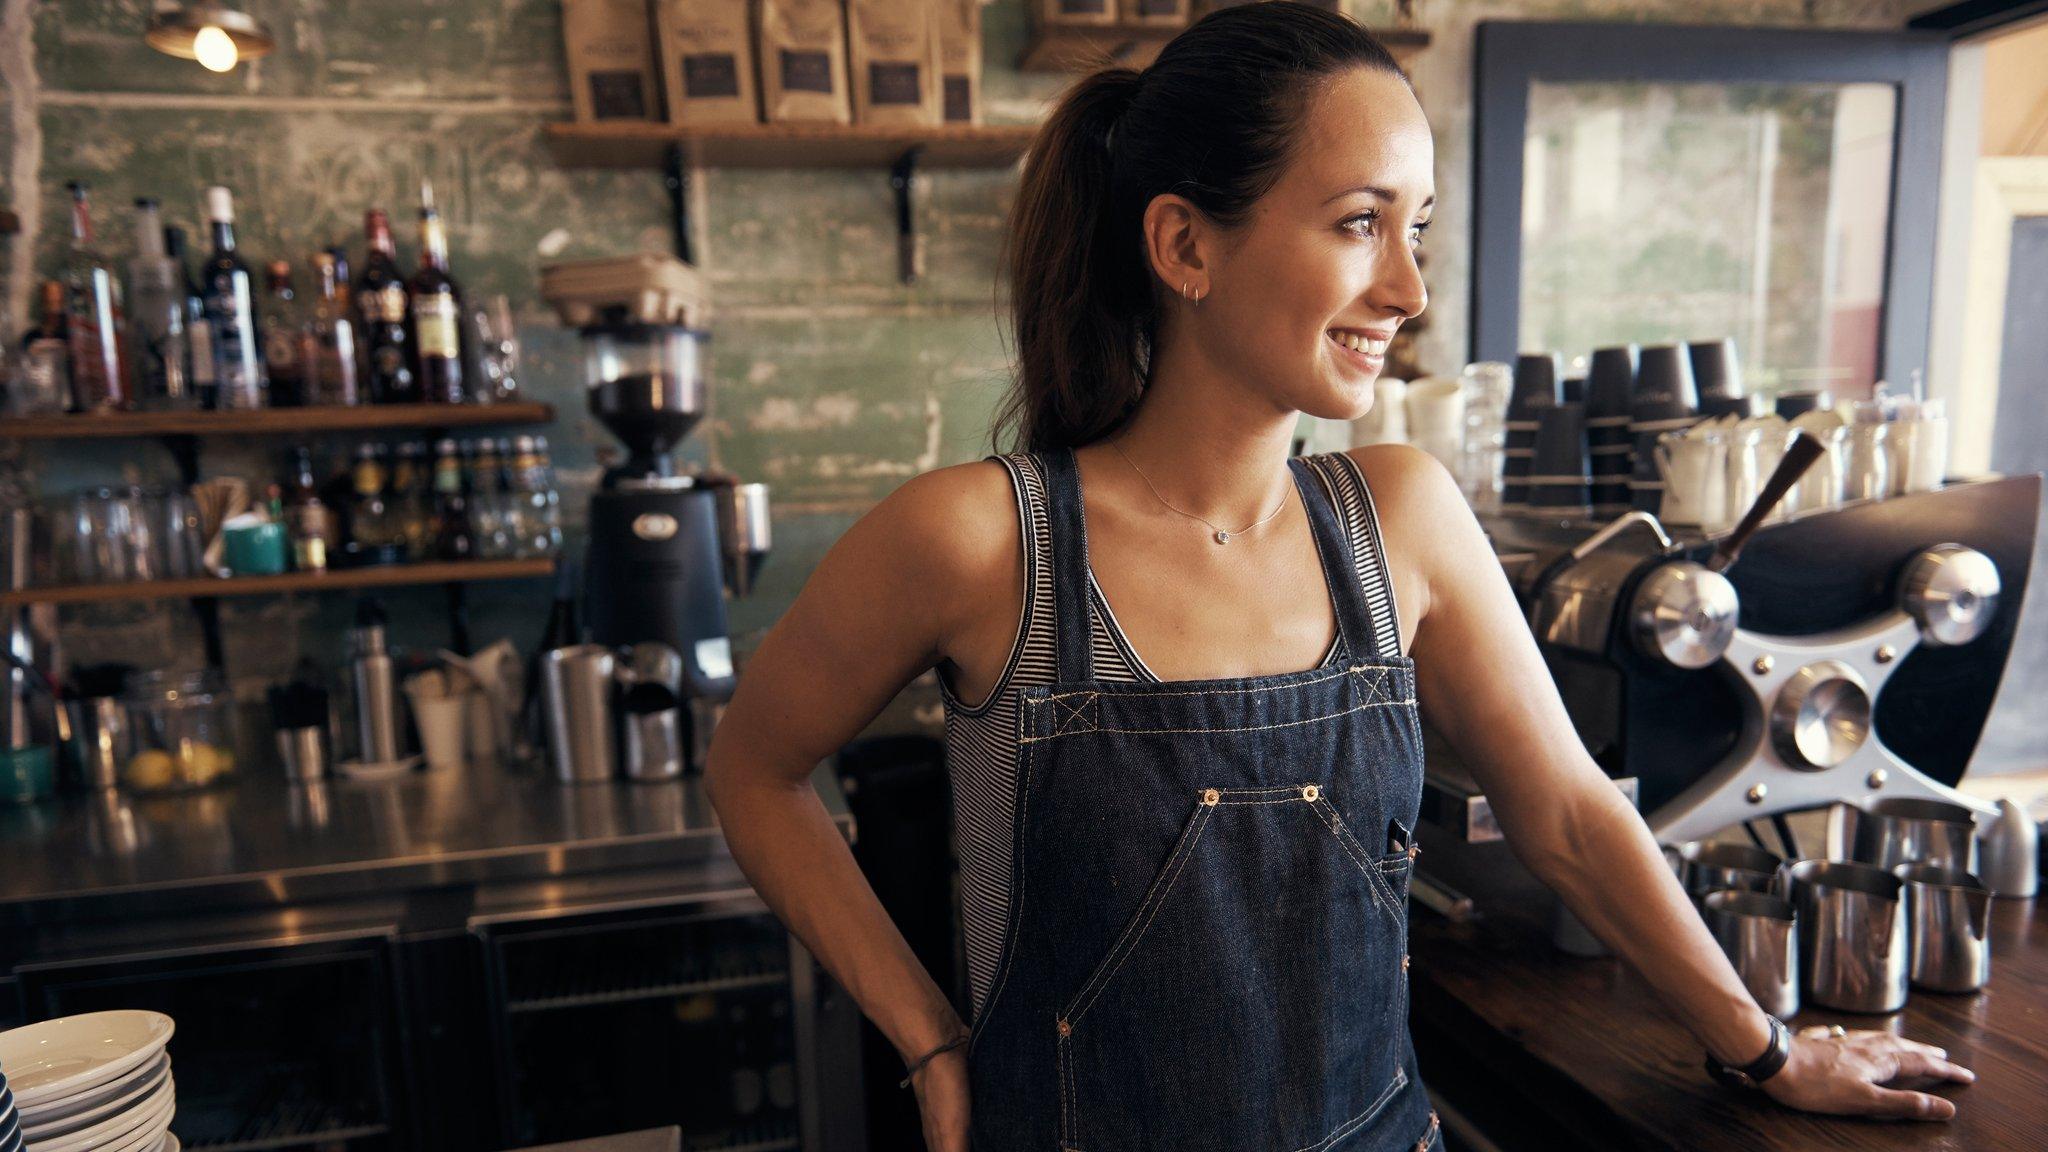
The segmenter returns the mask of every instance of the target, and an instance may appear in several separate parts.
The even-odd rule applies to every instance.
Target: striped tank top
[[[1020,453],[994,457],[1010,473],[1020,521],[1025,570],[1025,596],[1012,653],[987,699],[973,706],[959,699],[940,676],[947,761],[953,799],[953,836],[960,873],[961,924],[973,1019],[979,1016],[998,962],[1011,900],[1018,753],[1019,695],[1023,688],[1052,684],[1056,679],[1052,573],[1052,536],[1042,464],[1034,455]],[[1380,652],[1400,652],[1398,622],[1372,498],[1361,470],[1348,456],[1335,453],[1304,458],[1347,530],[1357,573],[1373,614]],[[1090,632],[1094,673],[1101,680],[1159,682],[1124,636],[1091,570],[1089,577]],[[1335,640],[1320,663],[1327,665],[1335,655]]]

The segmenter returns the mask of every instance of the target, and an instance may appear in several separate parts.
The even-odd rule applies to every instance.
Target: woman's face
[[[1186,310],[1185,333],[1204,344],[1204,355],[1282,407],[1331,419],[1353,419],[1369,410],[1388,345],[1400,324],[1422,312],[1428,296],[1415,257],[1434,204],[1433,141],[1421,109],[1403,80],[1383,72],[1355,69],[1333,79],[1308,102],[1306,119],[1281,177],[1238,227],[1223,233],[1209,292],[1198,308]]]

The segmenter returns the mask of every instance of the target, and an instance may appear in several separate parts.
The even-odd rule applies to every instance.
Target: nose
[[[1406,244],[1393,247],[1377,265],[1374,279],[1368,293],[1368,302],[1377,311],[1407,320],[1418,316],[1427,305],[1428,291],[1421,274],[1416,249]]]

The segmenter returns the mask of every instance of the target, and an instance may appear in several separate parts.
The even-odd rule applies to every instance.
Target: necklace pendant
[[[1214,539],[1219,545],[1230,543],[1231,535],[1228,531],[1218,530],[1214,534]]]

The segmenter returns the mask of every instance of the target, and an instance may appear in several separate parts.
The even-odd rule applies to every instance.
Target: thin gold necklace
[[[1162,505],[1179,514],[1202,522],[1212,530],[1214,541],[1220,545],[1228,544],[1233,538],[1246,534],[1272,520],[1280,513],[1287,503],[1288,493],[1284,492],[1273,510],[1260,519],[1241,529],[1228,530],[1203,517],[1175,506],[1166,500],[1146,474],[1127,455],[1116,440],[1112,439],[1108,443],[1140,477]]]

